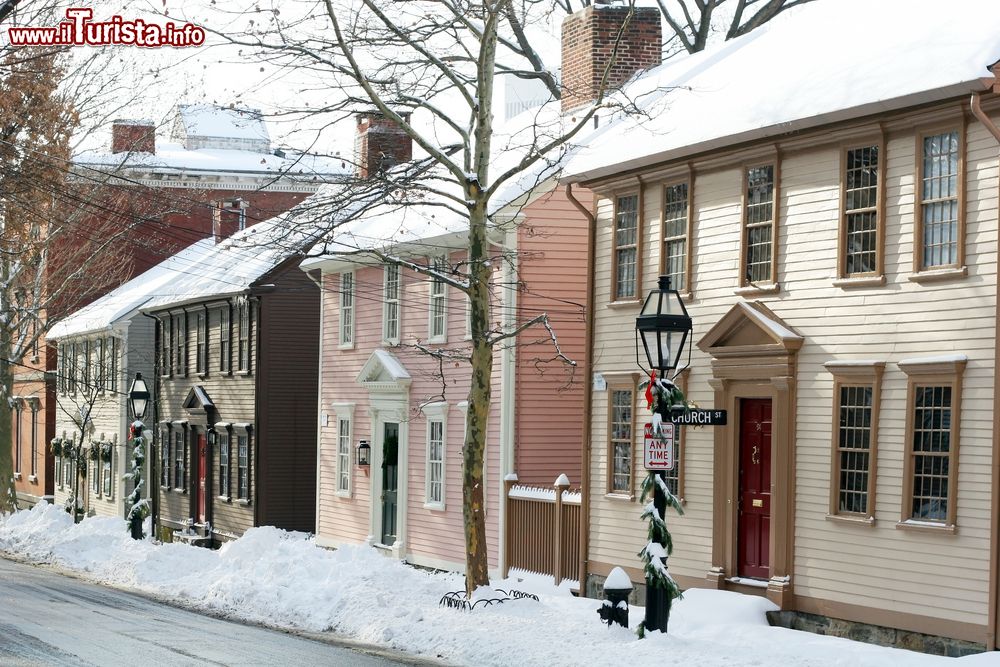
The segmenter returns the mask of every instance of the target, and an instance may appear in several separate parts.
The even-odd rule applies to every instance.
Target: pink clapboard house
[[[471,366],[467,362],[427,353],[469,350],[467,299],[465,293],[441,280],[384,259],[388,256],[447,272],[462,268],[467,238],[467,221],[436,206],[395,204],[377,208],[342,225],[327,243],[325,255],[303,261],[302,270],[320,273],[321,329],[316,537],[321,545],[369,544],[409,563],[460,571],[465,561],[462,508],[462,453]],[[563,353],[578,364],[574,368],[554,359],[555,349],[544,327],[534,327],[517,336],[517,344],[498,345],[494,356],[493,397],[487,435],[485,481],[488,543],[491,573],[509,568],[506,523],[512,475],[519,485],[552,488],[556,478],[565,473],[571,486],[580,487],[585,336],[587,217],[550,178],[528,194],[512,187],[491,216],[494,265],[492,322],[509,330],[545,311]],[[359,120],[359,147],[363,167],[369,156],[368,132],[377,127],[381,147],[394,127],[375,115]],[[572,193],[589,211],[592,195]],[[406,147],[395,161],[410,159]],[[361,465],[358,455],[370,457],[369,466]]]

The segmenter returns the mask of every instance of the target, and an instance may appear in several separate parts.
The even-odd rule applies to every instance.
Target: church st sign
[[[673,424],[682,425],[723,426],[727,424],[727,410],[708,409],[693,408],[683,412],[674,412],[670,414],[670,420]]]

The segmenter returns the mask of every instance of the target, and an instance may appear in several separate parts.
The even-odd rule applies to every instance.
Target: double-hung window
[[[354,312],[355,290],[354,280],[355,276],[353,272],[341,273],[339,321],[339,342],[342,347],[351,347],[354,343]]]
[[[162,443],[160,455],[161,456],[160,483],[164,489],[169,489],[171,485],[171,471],[172,467],[171,446],[172,439],[170,430],[165,427],[161,429]]]
[[[231,498],[231,464],[230,459],[231,437],[228,430],[223,430],[216,433],[216,441],[218,444],[219,468],[219,496],[227,500]]]
[[[95,351],[95,364],[94,380],[95,388],[98,392],[103,394],[106,386],[106,374],[107,370],[106,366],[107,358],[105,338],[99,338],[94,341]]]
[[[915,248],[915,271],[920,271],[953,268],[961,268],[965,261],[964,242],[964,128],[955,128],[939,132],[919,134],[919,170],[917,184],[917,203],[916,216],[918,221]]]
[[[106,386],[110,392],[116,392],[118,388],[119,358],[118,357],[119,353],[117,341],[116,337],[108,337],[106,344],[106,353],[109,360],[106,378]]]
[[[383,300],[383,341],[392,344],[398,344],[400,340],[400,298],[401,284],[400,267],[396,264],[386,264],[384,271]]]
[[[247,301],[243,301],[238,308],[239,323],[238,332],[238,371],[247,372],[250,370],[250,357],[252,318],[251,310],[253,306]]]
[[[231,372],[231,329],[230,318],[231,312],[230,308],[227,304],[220,309],[219,330],[220,354],[219,371],[227,373]]]
[[[878,433],[882,373],[885,366],[884,362],[847,363],[829,362],[824,366],[833,376],[833,419],[831,459],[831,484],[829,514],[831,518],[874,524]]]
[[[625,196],[618,196],[615,200],[613,240],[612,301],[634,300],[639,298],[640,244],[640,236],[638,227],[639,217],[639,197],[637,193]]]
[[[688,243],[690,214],[689,201],[689,186],[687,182],[665,186],[663,193],[663,215],[661,262],[661,274],[671,277],[671,287],[683,293],[689,291],[688,278],[689,256]]]
[[[204,312],[198,312],[196,316],[196,330],[195,334],[196,340],[196,372],[199,376],[205,374],[207,370],[207,344],[208,340],[206,324],[206,316]]]
[[[430,285],[429,324],[429,343],[442,343],[447,341],[447,287],[445,281],[437,276],[443,274],[447,269],[447,258],[439,257],[434,259],[431,265],[437,275],[431,277]]]
[[[20,478],[21,470],[22,446],[22,424],[21,420],[22,414],[22,404],[20,399],[14,399],[14,403],[12,409],[12,415],[14,422],[14,438],[15,442],[14,455],[14,472],[17,478]]]
[[[107,499],[112,499],[112,472],[113,468],[111,459],[105,460],[102,456],[100,462],[102,473],[102,494]]]
[[[353,423],[354,403],[337,403],[333,405],[336,416],[337,431],[336,436],[336,492],[338,496],[348,497],[351,493],[352,487],[352,473],[351,469],[353,446]]]
[[[883,272],[882,243],[882,193],[884,172],[881,145],[875,142],[846,149],[843,154],[841,229],[840,234],[841,251],[839,273],[840,278],[857,278],[881,276]]]
[[[237,499],[247,501],[250,499],[250,436],[249,432],[244,432],[237,435]]]
[[[172,316],[165,314],[160,322],[160,348],[161,374],[165,377],[170,377],[173,373],[173,358],[172,347],[173,325]]]
[[[39,452],[38,449],[38,413],[40,408],[40,404],[37,400],[33,400],[31,404],[31,455],[30,474],[33,479],[37,479],[37,465]]]
[[[607,490],[610,494],[631,496],[633,492],[633,465],[634,441],[633,434],[635,403],[635,392],[633,386],[627,387],[609,387],[608,395],[610,403],[609,407],[608,474],[608,486]]]
[[[956,522],[959,436],[962,378],[967,360],[958,356],[949,360],[934,359],[923,362],[918,359],[900,362],[899,367],[908,375],[908,392],[906,436],[906,451],[904,463],[902,518],[899,527],[918,527],[954,530]]]
[[[743,230],[743,271],[741,279],[741,286],[753,286],[776,283],[776,190],[776,167],[774,163],[746,168],[744,183]]]
[[[426,405],[421,409],[427,419],[426,432],[427,441],[426,448],[425,471],[425,507],[432,509],[444,509],[446,488],[445,477],[446,468],[447,428],[447,417],[448,403],[438,402]]]
[[[175,328],[174,338],[175,352],[175,368],[178,375],[187,375],[187,343],[186,339],[187,331],[187,321],[186,312],[178,315],[174,318]]]
[[[174,462],[174,488],[178,490],[186,490],[186,454],[187,446],[185,429],[182,427],[178,427],[174,433],[174,446],[173,450]]]

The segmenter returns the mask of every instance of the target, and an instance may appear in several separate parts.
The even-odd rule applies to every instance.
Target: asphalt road
[[[19,666],[150,665],[157,667],[193,665],[281,665],[384,667],[388,665],[412,664],[271,630],[213,618],[170,606],[137,595],[85,582],[47,569],[0,559],[0,666]]]

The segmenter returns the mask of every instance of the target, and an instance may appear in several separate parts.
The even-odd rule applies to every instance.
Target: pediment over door
[[[760,302],[741,302],[734,305],[701,339],[697,344],[699,349],[715,358],[771,354],[792,354],[800,348],[804,341],[803,336]]]
[[[193,386],[190,390],[182,405],[185,410],[192,411],[201,411],[206,412],[210,409],[214,409],[214,404],[203,387],[199,386]]]
[[[362,368],[357,377],[356,382],[370,391],[398,391],[403,392],[407,391],[413,378],[397,357],[385,350],[379,349],[374,351]]]

